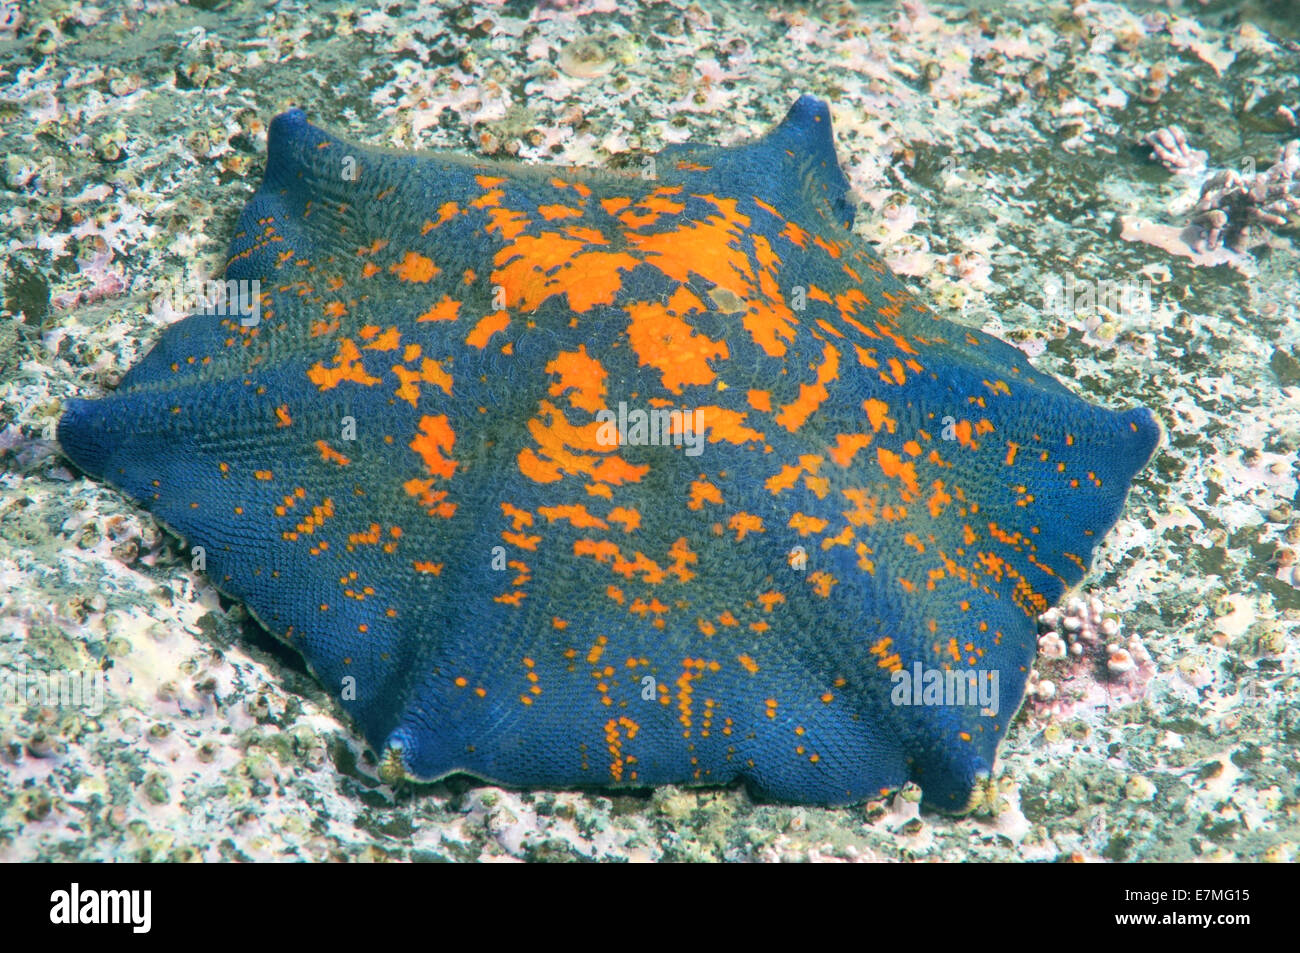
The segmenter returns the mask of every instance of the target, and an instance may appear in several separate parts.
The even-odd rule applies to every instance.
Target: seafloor
[[[388,3],[62,2],[0,3],[0,283],[0,859],[709,860],[1292,860],[1300,840],[1297,446],[1300,442],[1297,207],[1240,231],[1250,202],[1224,205],[1234,240],[1211,250],[1205,230],[1186,230],[1206,179],[1227,168],[1248,177],[1269,168],[1300,131],[1300,51],[1295,3],[754,3],[750,0]],[[961,820],[918,811],[914,792],[845,810],[754,804],[743,790],[666,790],[636,794],[507,791],[462,780],[392,789],[303,665],[219,596],[147,516],[111,489],[75,475],[58,456],[52,433],[63,400],[109,389],[176,314],[153,304],[160,286],[218,270],[237,213],[261,176],[267,119],[291,103],[354,140],[588,165],[625,165],[671,141],[745,139],[779,119],[797,91],[830,101],[841,156],[860,203],[856,227],[940,312],[1013,341],[1082,394],[1112,405],[1149,405],[1168,431],[1075,603],[1047,624],[1031,696],[1007,736],[990,810]],[[104,674],[103,704],[47,706],[20,690],[46,672]],[[1142,137],[1170,124],[1183,127],[1188,147],[1158,163]],[[1139,300],[1093,300],[1103,281],[1148,292]],[[1295,172],[1278,164],[1282,203],[1297,197]]]

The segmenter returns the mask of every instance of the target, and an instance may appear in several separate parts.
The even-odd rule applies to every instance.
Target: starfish
[[[853,217],[825,103],[803,96],[765,137],[728,148],[689,143],[661,150],[638,176],[367,148],[338,139],[291,110],[271,122],[265,178],[238,221],[218,299],[170,327],[108,397],[69,401],[57,433],[64,453],[81,471],[119,487],[195,550],[212,582],[298,651],[383,758],[385,775],[434,780],[456,771],[519,787],[746,783],[761,797],[817,804],[855,803],[915,781],[932,807],[971,808],[1019,703],[1035,651],[1036,618],[1081,579],[1161,433],[1148,409],[1108,410],[1076,396],[1006,343],[935,316],[850,229]]]

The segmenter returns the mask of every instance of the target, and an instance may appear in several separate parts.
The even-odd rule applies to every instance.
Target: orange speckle
[[[706,480],[696,480],[691,484],[690,493],[690,499],[687,505],[689,509],[698,511],[703,508],[704,503],[722,504],[723,500],[720,490],[713,484]]]
[[[889,433],[895,433],[896,423],[889,415],[889,406],[883,401],[872,398],[863,401],[863,407],[874,432],[879,432],[883,426],[887,428]]]
[[[863,433],[839,433],[836,438],[836,446],[828,449],[828,455],[837,465],[847,468],[858,451],[866,447],[871,443],[872,435]]]
[[[492,335],[505,330],[510,320],[508,312],[504,311],[498,311],[481,318],[474,328],[465,339],[466,344],[480,349],[484,349]]]
[[[408,251],[401,262],[391,266],[390,270],[401,280],[414,283],[427,283],[439,274],[440,270],[430,258],[413,251]]]
[[[579,409],[594,413],[605,406],[606,387],[605,383],[608,373],[600,362],[588,355],[585,344],[580,344],[577,350],[561,352],[545,366],[546,373],[556,375],[558,379],[549,388],[550,396],[560,396],[567,391],[570,404]]]
[[[454,446],[455,434],[446,415],[424,415],[419,422],[419,432],[409,445],[422,459],[429,474],[449,479],[453,476],[457,464],[455,460],[442,455],[444,451],[449,453]]]
[[[327,367],[322,361],[315,364],[307,373],[308,379],[322,391],[330,390],[345,381],[370,386],[381,383],[380,379],[371,375],[365,370],[360,350],[354,341],[349,338],[340,340],[333,367]]]
[[[785,405],[776,417],[776,422],[791,432],[797,431],[809,417],[829,396],[826,385],[836,380],[838,376],[839,358],[839,351],[827,342],[823,348],[823,359],[817,370],[816,380],[813,384],[801,383],[798,397],[792,403]]]
[[[447,294],[441,300],[433,305],[426,311],[417,317],[417,322],[440,321],[449,321],[457,319],[461,302],[452,299]]]
[[[628,338],[640,364],[653,366],[661,373],[664,386],[673,393],[680,393],[683,386],[691,385],[702,386],[714,382],[715,374],[710,361],[728,359],[729,351],[726,341],[711,339],[695,331],[691,325],[676,313],[684,308],[682,294],[698,302],[688,290],[680,288],[667,305],[656,302],[639,302],[628,306],[627,311],[630,319]]]

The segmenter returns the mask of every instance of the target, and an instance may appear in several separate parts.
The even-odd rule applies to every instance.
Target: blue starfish
[[[64,452],[82,471],[118,486],[204,555],[210,578],[304,656],[393,770],[426,780],[455,772],[525,786],[720,784],[742,779],[765,797],[821,804],[856,802],[915,780],[933,807],[967,809],[1022,698],[1040,614],[1080,579],[1161,433],[1149,410],[1108,411],[1077,397],[1005,343],[933,316],[856,236],[825,104],[804,96],[766,137],[730,148],[688,144],[659,152],[650,177],[488,162],[440,154],[404,154],[347,144],[289,111],[272,121],[264,183],[244,210],[230,249],[225,299],[173,325],[107,398],[69,401],[58,432]]]

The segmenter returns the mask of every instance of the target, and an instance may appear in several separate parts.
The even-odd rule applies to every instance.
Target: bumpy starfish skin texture
[[[1109,411],[1077,397],[1006,343],[933,316],[855,235],[824,103],[804,96],[766,137],[730,148],[688,144],[663,150],[641,175],[497,163],[448,155],[402,153],[347,144],[288,111],[271,123],[265,180],[239,219],[226,270],[228,300],[174,324],[109,397],[69,401],[58,431],[63,451],[82,471],[118,486],[204,556],[209,577],[300,653],[389,763],[422,780],[458,772],[525,787],[748,783],[761,797],[824,804],[856,802],[915,780],[931,806],[961,811],[991,769],[1035,653],[1035,619],[1080,579],[1160,436],[1149,410]],[[901,697],[899,683],[930,670],[972,673],[997,699]]]

